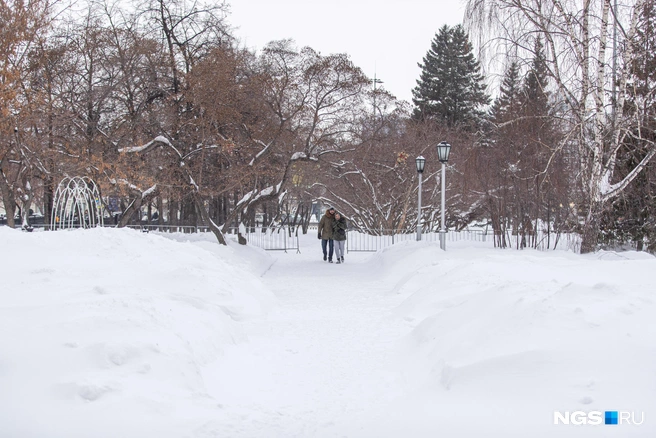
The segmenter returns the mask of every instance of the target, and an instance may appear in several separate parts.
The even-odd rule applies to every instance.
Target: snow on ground
[[[392,312],[413,326],[410,336],[403,339],[400,356],[406,358],[403,367],[409,389],[404,396],[380,411],[371,413],[364,423],[371,436],[438,436],[448,430],[447,436],[470,437],[490,436],[499,437],[650,437],[656,434],[656,327],[655,323],[656,259],[644,253],[601,253],[583,256],[565,252],[502,251],[479,248],[464,248],[460,245],[445,253],[434,244],[405,243],[383,251],[374,258],[399,280],[392,291],[406,299]],[[554,411],[615,411],[645,412],[646,420],[642,426],[577,426],[553,425]]]
[[[2,254],[15,254],[0,265],[0,437],[377,437],[656,437],[656,308],[654,304],[656,259],[643,253],[603,253],[581,256],[566,252],[502,251],[466,242],[450,243],[447,253],[431,242],[405,242],[375,253],[347,253],[344,266],[323,262],[315,234],[301,237],[301,253],[265,252],[249,247],[216,245],[211,235],[158,236],[119,229],[29,234],[0,228]],[[643,426],[569,426],[552,424],[554,411],[628,410],[646,414]]]
[[[275,300],[258,278],[261,272],[254,271],[242,260],[240,248],[214,246],[213,253],[192,243],[179,243],[159,236],[128,230],[102,229],[69,232],[27,233],[0,227],[0,247],[3,253],[0,273],[0,437],[70,438],[83,437],[193,437],[217,408],[202,379],[201,369],[221,357],[227,346],[248,340],[241,323],[249,318],[260,318]]]

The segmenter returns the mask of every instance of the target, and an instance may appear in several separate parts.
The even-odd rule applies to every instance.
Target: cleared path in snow
[[[320,247],[306,248],[303,254],[277,254],[275,264],[263,275],[263,280],[279,299],[278,305],[265,320],[245,322],[250,341],[227,349],[223,359],[204,374],[209,393],[220,403],[220,417],[207,426],[208,436],[257,437],[312,437],[363,436],[361,417],[385,410],[385,406],[402,393],[404,386],[395,353],[397,341],[412,329],[389,313],[400,304],[403,298],[390,292],[395,285],[382,282],[373,264],[366,262],[370,254],[346,254],[346,264],[330,264],[319,259]]]

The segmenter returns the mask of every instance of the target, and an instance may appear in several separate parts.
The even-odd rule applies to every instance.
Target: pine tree
[[[548,69],[544,51],[544,46],[540,37],[538,37],[535,42],[533,52],[533,57],[529,71],[527,73],[524,83],[524,93],[526,101],[526,112],[529,117],[546,117],[549,113],[549,98],[547,90],[548,82]]]
[[[554,146],[554,129],[548,90],[548,68],[544,51],[544,46],[539,36],[534,43],[532,60],[523,82],[522,92],[523,100],[522,117],[522,132],[524,136],[523,140],[528,150],[527,152],[539,160],[544,154],[549,154],[548,150]],[[535,172],[541,172],[540,166],[545,163],[538,163]]]
[[[500,92],[499,96],[495,101],[491,110],[492,119],[498,124],[508,120],[512,117],[517,117],[522,103],[522,91],[519,76],[519,67],[517,62],[512,62],[506,72],[502,83],[500,87]]]
[[[486,202],[495,235],[502,236],[497,243],[501,248],[506,246],[505,236],[508,228],[517,222],[515,215],[517,203],[517,197],[514,188],[518,167],[517,140],[520,135],[517,121],[520,115],[523,101],[522,90],[519,67],[516,62],[512,62],[505,74],[500,89],[499,96],[495,99],[490,112],[490,118],[493,123],[493,128],[490,133],[489,144],[493,147],[480,149],[481,158],[489,164],[489,170],[492,176],[488,183],[487,192],[491,193]]]
[[[519,65],[513,61],[505,74],[500,88],[500,92],[491,109],[491,120],[495,126],[490,138],[493,147],[486,158],[495,173],[494,183],[498,185],[492,188],[493,196],[487,201],[496,231],[503,233],[505,225],[512,227],[513,232],[521,236],[519,246],[535,246],[535,228],[546,223],[546,232],[551,230],[551,224],[555,222],[555,207],[567,203],[562,189],[551,182],[567,179],[562,154],[556,153],[557,133],[551,115],[551,107],[548,86],[547,66],[542,43],[538,38],[534,44],[534,52],[526,74],[522,80]],[[498,242],[502,247],[505,242]]]
[[[559,136],[555,125],[549,89],[549,71],[542,40],[539,35],[533,43],[533,56],[523,83],[523,119],[521,123],[522,159],[525,172],[524,178],[533,182],[527,188],[525,203],[525,209],[536,224],[541,220],[546,224],[546,231],[550,231],[555,223],[557,217],[566,216],[565,210],[568,204],[567,183],[568,179],[566,161],[564,155],[557,147]]]
[[[479,122],[483,113],[481,108],[489,103],[489,98],[485,92],[485,86],[478,61],[474,57],[471,44],[466,33],[461,25],[450,27],[445,25],[438,32],[431,43],[430,49],[419,65],[422,70],[417,85],[413,91],[413,101],[415,108],[413,115],[416,119],[433,119],[444,122],[450,127],[455,126],[473,127]]]

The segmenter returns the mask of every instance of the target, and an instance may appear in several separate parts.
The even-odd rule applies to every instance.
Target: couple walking
[[[323,260],[333,263],[333,250],[335,253],[337,264],[344,262],[344,254],[347,226],[346,219],[332,207],[330,207],[320,221],[318,229],[318,237],[321,241],[323,253]]]

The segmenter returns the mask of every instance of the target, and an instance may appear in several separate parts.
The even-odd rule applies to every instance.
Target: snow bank
[[[416,388],[412,395],[398,403],[390,416],[376,419],[371,436],[401,436],[514,437],[593,436],[640,437],[653,436],[656,431],[656,373],[656,296],[656,259],[644,253],[600,253],[582,256],[564,252],[506,251],[479,249],[441,251],[436,244],[406,243],[381,251],[371,262],[381,265],[388,278],[396,283],[392,291],[407,297],[394,314],[415,327],[400,350],[407,360],[403,365],[407,380]],[[554,411],[578,411],[624,410],[645,413],[647,420],[643,426],[585,427],[554,425]]]
[[[261,316],[273,303],[272,296],[261,283],[259,277],[265,265],[266,254],[259,254],[259,264],[244,260],[243,250],[232,246],[223,247],[211,242],[179,242],[159,236],[130,230],[102,229],[27,234],[0,226],[0,246],[3,256],[0,268],[0,437],[74,438],[79,437],[176,437],[199,436],[205,423],[221,409],[206,390],[200,369],[222,359],[223,347],[246,340],[240,321]]]
[[[209,232],[199,233],[161,233],[154,232],[165,238],[185,243],[191,243],[213,253],[218,257],[230,257],[230,263],[250,271],[257,276],[261,276],[266,273],[275,261],[271,254],[264,250],[253,245],[242,245],[237,243],[237,236],[234,234],[226,234],[225,236],[228,247],[217,245],[217,240],[213,233]]]

